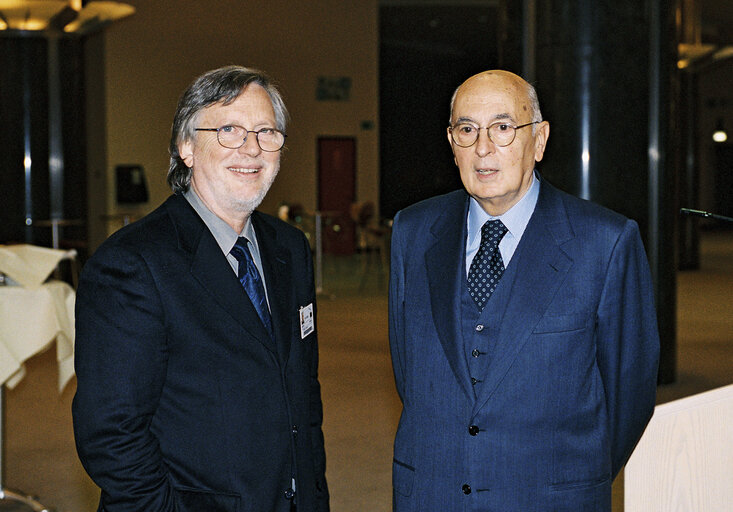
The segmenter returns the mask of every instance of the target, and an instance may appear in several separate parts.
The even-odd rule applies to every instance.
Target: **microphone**
[[[680,213],[687,215],[698,216],[708,218],[712,218],[717,220],[729,222],[733,222],[733,218],[700,210],[691,209],[685,208],[681,208]]]

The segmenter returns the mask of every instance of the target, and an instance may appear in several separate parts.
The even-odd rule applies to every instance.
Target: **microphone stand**
[[[721,221],[728,222],[733,222],[733,218],[721,215],[699,210],[685,208],[681,208],[680,213],[687,215],[693,216],[697,216],[706,218],[710,218]]]

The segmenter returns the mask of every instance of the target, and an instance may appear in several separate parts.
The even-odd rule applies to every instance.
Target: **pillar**
[[[671,122],[674,96],[678,94],[676,63],[676,37],[674,27],[674,5],[663,0],[596,0],[524,0],[520,27],[534,27],[534,32],[524,31],[525,74],[537,87],[544,118],[551,123],[551,138],[541,166],[542,173],[549,181],[568,192],[608,207],[639,223],[653,277],[661,343],[659,383],[672,383],[676,375],[676,228],[677,224],[676,171],[676,133]]]

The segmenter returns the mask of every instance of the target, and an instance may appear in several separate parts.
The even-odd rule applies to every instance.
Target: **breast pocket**
[[[584,313],[572,313],[574,314],[556,315],[546,315],[540,320],[533,330],[533,334],[567,333],[574,331],[580,331],[586,329],[590,322],[589,315]]]

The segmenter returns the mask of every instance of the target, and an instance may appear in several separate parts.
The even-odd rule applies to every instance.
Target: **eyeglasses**
[[[532,122],[517,126],[513,126],[505,122],[500,121],[491,124],[486,128],[489,139],[497,146],[504,147],[512,144],[516,136],[516,130],[535,124],[537,124],[541,121]],[[481,128],[472,123],[462,122],[448,128],[451,135],[451,139],[457,146],[465,148],[470,147],[475,144],[478,139]]]
[[[217,139],[220,145],[229,149],[237,149],[244,145],[250,132],[255,134],[256,141],[261,150],[269,152],[275,152],[280,150],[283,146],[287,135],[277,129],[271,128],[263,128],[259,130],[248,130],[243,127],[236,125],[226,125],[219,128],[195,128],[195,131],[206,131],[217,132]]]

